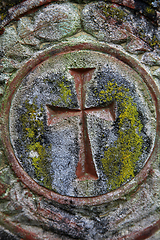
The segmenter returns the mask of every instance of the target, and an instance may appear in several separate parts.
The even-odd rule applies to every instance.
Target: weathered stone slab
[[[155,52],[151,52],[153,53],[145,53],[143,56],[141,61],[144,63],[145,63],[150,66],[156,66],[154,65],[160,66],[160,58],[159,53]]]
[[[159,86],[159,19],[158,4],[155,8],[152,1],[131,1],[111,0],[106,2],[100,1],[95,2],[84,0],[68,2],[45,0],[26,0],[17,7],[11,8],[2,23],[0,42],[0,90],[1,116],[0,120],[2,144],[0,141],[0,237],[20,239],[56,239],[60,240],[79,239],[87,240],[118,239],[159,239],[160,220],[159,216],[160,200],[159,141]]]
[[[28,17],[24,17],[19,20],[17,29],[19,36],[23,39],[24,43],[29,45],[36,46],[40,44],[40,40],[35,37],[33,33],[34,33],[34,25],[32,24],[31,17],[30,18]]]
[[[110,4],[103,2],[98,2],[96,3],[91,3],[85,6],[82,12],[82,23],[85,31],[95,37],[99,40],[109,42],[121,43],[126,42],[133,38],[134,39],[133,35],[135,35],[138,41],[142,44],[142,40],[144,41],[143,46],[144,44],[147,48],[156,46],[156,45],[160,46],[159,40],[159,31],[156,26],[153,26],[150,21],[147,20],[144,16],[140,15],[135,15],[133,11],[120,6],[116,4]],[[133,54],[133,49],[132,52]],[[136,49],[135,52],[136,54]]]
[[[160,78],[160,68],[158,68],[158,69],[154,71],[153,75],[157,77],[159,80]]]
[[[52,41],[59,40],[67,36],[70,36],[76,33],[77,29],[80,28],[80,19],[78,10],[73,4],[67,3],[63,3],[65,4],[51,4],[38,12],[37,13],[35,17],[34,26],[34,35],[47,40]]]
[[[145,164],[152,150],[154,145],[156,129],[155,120],[155,109],[147,89],[144,85],[142,79],[132,70],[114,58],[107,55],[88,51],[82,51],[79,53],[74,52],[51,58],[38,67],[25,78],[13,100],[10,115],[10,127],[11,141],[17,158],[27,173],[38,183],[63,195],[78,197],[95,196],[103,194],[119,187],[135,176]],[[148,103],[144,100],[148,98]]]
[[[122,23],[123,19],[126,18],[127,14],[126,12],[116,7],[117,6],[113,7],[111,5],[102,2],[98,3],[92,3],[88,5],[83,9],[82,14],[82,23],[85,31],[89,33],[98,39],[101,40],[108,42],[123,42],[127,40],[129,36],[128,32],[116,23],[118,22]],[[118,12],[117,15],[114,13]]]
[[[136,54],[140,54],[146,52],[150,52],[152,50],[151,47],[150,48],[148,44],[145,44],[147,43],[141,40],[142,39],[134,38],[136,39],[132,39],[126,46],[126,50],[131,53]]]

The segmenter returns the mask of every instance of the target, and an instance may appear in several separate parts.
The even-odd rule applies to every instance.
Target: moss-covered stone
[[[42,137],[44,129],[43,121],[41,120],[42,112],[44,112],[44,110],[42,107],[39,112],[39,110],[36,104],[36,99],[34,99],[33,103],[29,103],[28,99],[27,101],[26,99],[25,106],[26,110],[27,110],[21,117],[23,135],[23,139],[25,142],[27,138],[26,149],[26,150],[30,152],[30,159],[32,159],[32,163],[35,169],[35,172],[38,180],[42,182],[44,186],[50,189],[52,188],[51,184],[51,180],[49,172],[48,163],[47,161],[49,156],[50,150],[50,146],[46,146],[46,144],[42,142]]]
[[[112,18],[119,22],[125,21],[124,20],[127,15],[127,13],[121,9],[117,7],[110,5],[106,4],[106,5],[102,7],[104,13],[107,18]]]
[[[0,3],[0,16],[2,21],[7,15],[7,13],[8,9],[23,1],[24,0],[2,0]]]
[[[110,187],[114,189],[120,186],[129,179],[135,177],[135,169],[136,163],[139,159],[142,153],[142,148],[143,140],[140,134],[143,126],[140,120],[136,105],[133,101],[133,98],[129,94],[129,90],[124,86],[118,87],[117,83],[113,81],[108,82],[106,86],[105,85],[106,90],[101,90],[98,96],[100,98],[100,102],[110,102],[114,100],[117,101],[118,107],[120,112],[118,124],[118,140],[113,143],[112,146],[108,147],[106,145],[106,149],[104,152],[104,157],[101,159],[104,171],[107,176]]]
[[[118,188],[126,183],[136,176],[144,166],[146,160],[150,155],[155,136],[154,121],[155,112],[152,103],[152,99],[148,92],[147,88],[138,74],[126,65],[117,59],[106,54],[93,51],[81,50],[62,54],[49,58],[30,72],[23,80],[13,99],[10,114],[10,132],[13,148],[18,161],[31,178],[41,185],[63,195],[77,197],[96,196],[104,194]],[[77,167],[81,158],[84,163],[86,160],[85,155],[80,155],[83,149],[87,148],[91,153],[90,158],[94,164],[96,169],[98,178],[95,180],[90,179],[81,183],[77,178]],[[78,75],[73,75],[74,70]]]

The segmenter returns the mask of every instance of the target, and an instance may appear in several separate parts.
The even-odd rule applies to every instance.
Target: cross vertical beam
[[[74,77],[78,101],[80,106],[81,112],[81,129],[79,139],[80,148],[79,155],[79,160],[76,171],[77,179],[77,180],[81,180],[83,181],[89,179],[96,180],[99,178],[98,177],[93,160],[90,141],[89,139],[87,127],[87,122],[85,110],[85,83],[90,81],[93,75],[93,73],[95,69],[70,69],[70,74]]]

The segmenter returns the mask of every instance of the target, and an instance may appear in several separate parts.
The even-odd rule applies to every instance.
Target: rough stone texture
[[[160,68],[158,68],[158,69],[154,71],[153,75],[157,77],[159,80],[160,78]]]
[[[0,94],[3,112],[10,108],[10,91],[14,93],[11,111],[6,114],[10,116],[10,136],[16,157],[30,177],[29,183],[26,183],[23,170],[18,176],[15,166],[13,171],[8,160],[13,157],[8,155],[8,150],[4,152],[4,145],[0,144],[0,226],[0,236],[10,239],[13,232],[12,239],[84,239],[88,240],[115,239],[147,239],[156,240],[160,239],[160,217],[160,165],[157,151],[150,157],[154,160],[148,172],[137,185],[133,184],[139,171],[143,166],[153,147],[155,136],[154,125],[156,121],[154,101],[146,84],[142,84],[143,68],[147,71],[158,89],[160,76],[159,65],[160,44],[158,20],[159,14],[159,1],[118,1],[97,2],[85,1],[60,2],[40,1],[29,1],[23,2],[18,8],[13,8],[8,11],[8,17],[1,23],[5,30],[0,37]],[[106,86],[110,81],[114,86],[109,96],[116,97],[116,92],[115,82],[120,87],[125,86],[129,91],[133,100],[131,107],[135,104],[139,114],[138,121],[144,126],[141,135],[136,128],[135,132],[145,143],[138,157],[137,165],[133,175],[125,178],[121,188],[115,187],[115,191],[101,186],[97,191],[93,186],[96,180],[86,179],[91,172],[97,178],[95,171],[86,171],[85,180],[78,182],[82,189],[75,193],[70,185],[72,180],[76,177],[78,142],[78,115],[56,122],[57,130],[54,125],[57,120],[52,116],[55,112],[55,107],[59,107],[64,111],[77,110],[82,107],[86,109],[97,107],[109,109],[103,116],[111,121],[101,119],[101,112],[91,112],[87,118],[87,130],[83,128],[84,132],[88,131],[96,172],[104,178],[104,186],[106,182],[107,165],[98,165],[109,153],[104,148],[108,139],[118,143],[116,132],[116,122],[112,110],[114,105],[104,104],[108,96],[105,94]],[[52,169],[44,167],[45,174],[49,177],[53,174],[57,176],[49,186],[40,169],[36,172],[37,149],[33,144],[40,144],[41,154],[51,159]],[[83,78],[90,79],[85,86],[86,99],[84,106],[80,106],[80,96],[84,93],[76,89],[76,69],[83,69],[91,73],[91,78],[84,72],[78,73]],[[39,120],[39,125],[33,125],[36,133],[36,143],[33,138],[33,132],[29,130],[29,125],[22,127],[20,119],[24,119],[26,113],[34,119],[33,123]],[[87,201],[85,197],[80,200],[79,196],[97,196],[108,192],[109,197],[102,201],[91,198]],[[71,47],[65,61],[58,50],[62,45]],[[101,56],[106,45],[110,52],[106,60]],[[17,19],[14,18],[33,8],[34,6],[38,8]],[[90,46],[89,55],[85,55],[82,45]],[[9,128],[5,128],[6,132],[2,129],[4,144]],[[115,181],[117,172],[112,168],[111,175]],[[149,136],[152,141],[151,150],[147,149]],[[8,120],[3,115],[1,120],[4,127]],[[41,134],[41,128],[44,123],[46,134]],[[122,132],[129,128],[127,120]],[[22,75],[25,65],[27,74]],[[105,70],[103,62],[109,63]],[[51,156],[49,147],[50,143],[52,145]],[[102,154],[102,158],[97,158],[98,153]],[[137,61],[137,65],[132,64],[132,60]],[[23,141],[16,143],[17,137]],[[78,51],[77,59],[73,54]],[[79,49],[73,49],[79,43]],[[32,64],[34,60],[38,61],[36,65]],[[136,73],[138,67],[142,67],[140,71]],[[62,195],[59,199],[56,191]],[[114,70],[111,75],[111,65]],[[116,79],[113,83],[110,77]],[[35,101],[38,107],[38,113],[35,105]],[[133,186],[126,191],[127,186]],[[100,76],[103,81],[99,84]],[[101,139],[102,131],[105,136]],[[116,51],[122,52],[119,56]],[[116,113],[119,117],[119,108]],[[71,198],[67,196],[73,196],[78,198]],[[52,56],[57,53],[57,58]],[[111,61],[110,57],[117,60]],[[33,100],[36,95],[38,100]],[[45,123],[50,122],[50,127]],[[20,87],[16,79],[19,79]],[[70,157],[75,161],[69,161]],[[49,4],[43,6],[44,2]],[[101,129],[102,125],[106,131]],[[65,149],[63,154],[61,148]],[[13,18],[16,21],[10,22]],[[124,56],[128,56],[126,61]],[[50,106],[54,101],[54,106]],[[55,144],[58,149],[54,149]],[[54,194],[48,189],[52,189]],[[73,126],[69,129],[70,124]]]
[[[152,50],[147,43],[140,39],[135,38],[135,39],[133,38],[126,46],[126,50],[131,53],[136,54],[140,54],[146,52],[150,52]]]
[[[126,18],[127,13],[120,9],[115,7],[114,6],[112,11],[112,5],[106,4],[102,2],[98,3],[92,3],[88,5],[83,9],[82,14],[82,23],[85,31],[89,33],[95,37],[99,40],[102,40],[108,42],[123,42],[127,40],[129,36],[127,31],[117,24],[118,21],[122,22],[123,18]],[[116,11],[118,11],[118,15],[115,15]],[[115,16],[118,19],[114,19]]]
[[[43,10],[38,12],[37,13],[35,17],[34,28],[35,35],[41,38],[51,41],[55,40],[53,41],[59,40],[67,36],[69,36],[75,34],[78,28],[80,28],[80,18],[78,13],[78,9],[73,5],[68,3],[69,4],[60,4],[62,5],[54,4],[50,5]]]
[[[3,240],[19,240],[19,238],[18,238],[14,235],[8,231],[7,231],[2,228],[0,228],[0,239]]]
[[[160,57],[158,53],[157,52],[153,52],[151,53],[145,53],[142,58],[141,60],[143,64],[144,62],[146,65],[153,66],[160,66]]]
[[[19,21],[18,23],[17,30],[19,34],[19,36],[23,39],[24,43],[32,46],[36,46],[35,47],[39,45],[40,44],[40,40],[35,37],[33,33],[34,31],[33,25],[31,19],[32,18],[26,17],[22,17]]]
[[[80,27],[80,18],[78,13],[78,9],[72,4],[68,3],[65,3],[60,5],[58,4],[52,4],[48,6],[46,6],[43,10],[39,10],[33,17],[33,14],[28,17],[22,17],[18,23],[17,29],[19,36],[23,39],[24,43],[29,45],[38,46],[40,42],[40,40],[36,37],[45,39],[47,41],[57,41],[65,37],[75,34]]]
[[[128,68],[123,64],[107,55],[97,54],[91,51],[65,54],[61,58],[58,56],[45,62],[42,66],[31,72],[20,87],[21,90],[17,92],[13,100],[10,115],[10,132],[12,144],[17,157],[27,173],[36,181],[40,184],[53,190],[63,195],[78,197],[95,196],[103,194],[111,190],[115,189],[129,180],[144,166],[145,160],[150,154],[155,138],[155,122],[150,120],[155,118],[155,112],[152,101],[145,88],[142,81],[135,72]],[[83,150],[83,144],[87,145],[90,142],[93,161],[97,174],[91,171],[85,173],[91,175],[87,182],[76,181],[77,177],[82,177],[84,173],[80,173],[76,176],[76,167],[78,163],[78,157],[83,163],[89,157],[87,154],[85,158],[78,153]],[[130,132],[129,136],[132,146],[126,147],[123,143],[119,148],[115,145],[120,141],[117,137],[117,128],[122,128],[125,133]],[[132,154],[135,159],[134,163],[128,159],[127,166],[119,160],[116,163],[114,153],[110,153],[110,159],[106,158],[112,148],[119,151],[118,159],[123,154]],[[91,76],[87,79],[90,70],[83,73],[86,77],[81,82],[82,93],[77,90],[77,81],[76,77],[79,77],[80,72],[71,69],[91,69]],[[121,112],[122,110],[128,121],[135,117],[131,111],[138,111],[140,117],[135,121],[139,122],[136,128],[127,124]],[[124,164],[123,168],[118,173],[117,169],[113,167],[111,177],[106,169],[108,165],[112,165],[111,161],[115,161],[115,165]],[[86,121],[82,125],[87,124],[87,129],[79,127],[85,115]],[[80,140],[80,134],[88,134],[89,140],[84,139]],[[143,130],[137,135],[133,135],[143,124]],[[136,89],[140,88],[143,92],[145,99]],[[115,101],[115,109],[111,110],[113,101]],[[46,164],[46,172],[40,168]],[[124,167],[128,177],[124,173],[120,173]],[[108,94],[113,98],[106,101]],[[123,92],[125,98],[121,99],[121,91]],[[98,175],[99,180],[95,181],[94,176]],[[132,107],[130,101],[134,102],[135,107]],[[118,124],[119,119],[121,119],[122,125]],[[144,102],[148,98],[148,106]],[[51,176],[51,178],[46,178],[46,174]],[[130,110],[130,119],[127,115]],[[136,140],[138,145],[133,145]],[[112,183],[120,180],[115,185]],[[134,172],[128,168],[134,168]],[[40,154],[45,154],[43,155],[40,160]],[[90,184],[90,189],[87,188],[88,184]],[[126,92],[129,91],[129,97]],[[122,108],[125,103],[125,109]],[[121,87],[120,91],[116,90]],[[40,132],[41,136],[36,132]],[[83,100],[83,106],[81,106]]]
[[[149,20],[147,20],[144,16],[134,15],[134,12],[123,7],[119,7],[118,5],[114,4],[109,4],[102,2],[92,3],[88,5],[83,9],[82,14],[82,21],[84,28],[84,30],[94,36],[99,40],[110,42],[124,42],[128,41],[133,38],[132,36],[134,35],[148,43],[148,47],[154,45],[157,38],[156,37],[157,32],[156,31],[157,28],[152,25]]]

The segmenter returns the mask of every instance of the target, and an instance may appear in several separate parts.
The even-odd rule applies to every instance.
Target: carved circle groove
[[[111,48],[107,45],[100,47],[95,46],[87,44],[78,45],[71,47],[66,46],[55,49],[46,50],[42,55],[42,53],[38,56],[28,61],[17,74],[9,86],[10,94],[7,95],[5,99],[7,103],[6,106],[4,101],[2,108],[2,113],[4,124],[2,128],[3,134],[3,141],[5,145],[6,149],[7,156],[8,156],[13,169],[17,175],[21,180],[25,184],[32,190],[50,199],[57,201],[62,204],[68,204],[83,205],[87,204],[91,205],[95,205],[99,204],[116,199],[125,194],[129,192],[144,180],[148,173],[152,162],[156,156],[157,141],[155,138],[155,144],[149,157],[145,165],[139,173],[129,182],[119,188],[115,190],[99,196],[85,197],[78,197],[66,196],[56,193],[41,186],[37,183],[25,172],[20,164],[17,160],[10,141],[9,132],[8,125],[9,127],[9,121],[10,107],[15,94],[22,81],[27,74],[40,63],[42,63],[50,57],[55,57],[59,55],[65,54],[82,50],[100,52],[104,54],[108,54],[119,59],[132,68],[136,69],[136,70],[147,86],[152,96],[152,101],[154,102],[157,116],[156,115],[157,120],[159,115],[158,108],[157,93],[158,91],[153,81],[146,71],[139,65],[137,61],[131,58],[130,56],[120,52],[119,50]],[[47,105],[48,112],[52,112],[54,110]],[[95,178],[98,178],[94,170],[92,172]],[[78,70],[71,69],[73,75]],[[50,119],[51,126],[53,119]],[[86,112],[85,108],[83,111]]]

